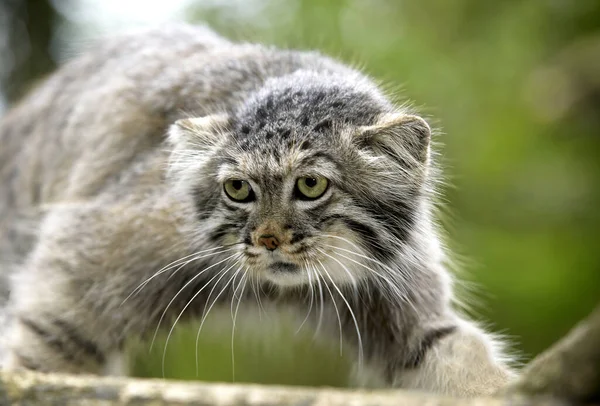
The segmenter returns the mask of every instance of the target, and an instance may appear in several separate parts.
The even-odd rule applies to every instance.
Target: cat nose
[[[261,235],[258,239],[258,244],[266,247],[267,250],[272,251],[276,249],[280,244],[279,240],[273,235]]]

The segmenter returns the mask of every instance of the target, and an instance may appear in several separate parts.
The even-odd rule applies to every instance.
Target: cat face
[[[245,262],[249,270],[279,285],[293,285],[307,282],[318,274],[338,281],[359,278],[353,267],[344,268],[336,262],[331,263],[330,252],[335,246],[352,249],[351,244],[357,244],[355,235],[342,225],[349,212],[344,213],[343,206],[351,210],[352,198],[340,187],[347,175],[338,157],[330,153],[331,149],[305,138],[301,140],[291,140],[287,152],[278,147],[279,151],[251,151],[235,150],[231,144],[226,147],[230,158],[220,166],[217,178],[221,188],[221,205],[223,224],[229,224],[231,233],[221,241],[233,243],[242,240]]]
[[[421,118],[400,112],[378,116],[372,125],[359,126],[326,118],[306,125],[286,125],[280,120],[274,120],[278,125],[264,125],[258,130],[228,116],[213,116],[178,121],[171,130],[170,140],[175,145],[171,176],[187,188],[193,197],[198,213],[198,226],[212,245],[235,248],[245,271],[279,286],[291,286],[314,283],[319,280],[340,284],[359,284],[367,278],[383,278],[394,272],[394,263],[415,226],[427,174],[429,127]]]

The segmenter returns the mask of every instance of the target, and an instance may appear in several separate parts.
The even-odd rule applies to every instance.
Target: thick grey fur
[[[254,292],[275,305],[294,305],[303,316],[314,299],[310,321],[323,337],[336,338],[339,317],[345,340],[357,351],[357,377],[384,385],[472,396],[493,392],[513,376],[497,340],[452,310],[451,277],[446,270],[444,250],[437,235],[433,212],[435,181],[428,124],[412,112],[394,105],[374,82],[361,73],[316,52],[289,51],[253,44],[234,44],[203,27],[176,25],[111,39],[61,67],[18,104],[0,121],[0,272],[2,293],[10,292],[3,359],[4,367],[80,373],[124,373],[116,367],[125,339],[134,336],[150,337],[167,307],[162,325],[169,327],[176,318],[200,315],[221,290],[218,303],[254,299]],[[330,182],[324,196],[313,201],[302,200],[293,186],[299,176],[325,176]],[[246,204],[233,201],[224,194],[222,183],[231,178],[249,181],[256,197]],[[157,274],[164,267],[193,253],[221,246],[230,251],[178,263]],[[276,235],[282,244],[274,253],[261,247],[258,238],[265,233]]]

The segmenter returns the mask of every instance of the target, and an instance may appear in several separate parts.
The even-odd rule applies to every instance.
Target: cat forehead
[[[288,134],[292,132],[319,132],[326,133],[327,127],[333,123],[344,123],[357,126],[370,125],[381,112],[390,109],[389,103],[371,83],[353,80],[346,77],[317,75],[305,72],[298,72],[291,75],[271,79],[258,91],[250,96],[236,113],[236,133],[243,139],[252,137],[269,139],[279,134]]]
[[[322,149],[327,149],[331,148],[333,139],[335,135],[332,121],[328,119],[323,120],[310,127],[304,126],[298,123],[292,118],[285,120],[277,120],[262,125],[259,129],[253,130],[247,130],[243,125],[239,128],[235,129],[231,135],[233,143],[239,149],[245,152],[256,152],[262,154],[275,156],[287,154],[294,154]]]
[[[325,176],[331,179],[340,178],[340,161],[328,151],[303,149],[294,147],[286,151],[280,151],[276,153],[254,150],[246,151],[242,150],[232,151],[223,159],[218,172],[218,177],[221,181],[238,177],[243,179],[248,178],[256,180],[267,179],[285,178],[306,175],[316,175]]]

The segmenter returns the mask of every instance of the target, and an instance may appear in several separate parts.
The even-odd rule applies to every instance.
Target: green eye
[[[296,185],[297,191],[300,193],[297,193],[298,197],[304,200],[311,200],[316,199],[322,196],[326,191],[328,186],[328,182],[327,178],[316,176],[306,176],[298,178]]]
[[[226,181],[224,185],[224,189],[226,193],[232,200],[240,202],[247,202],[252,200],[253,196],[252,188],[248,182],[243,180],[232,179]]]

